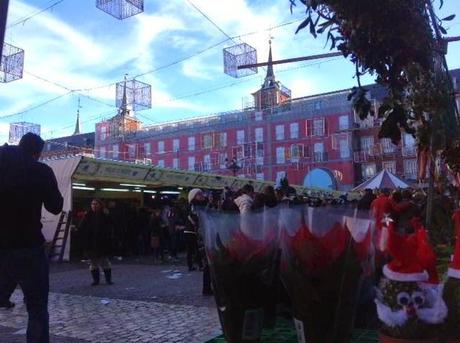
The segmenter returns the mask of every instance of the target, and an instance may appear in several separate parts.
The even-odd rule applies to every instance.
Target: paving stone
[[[203,342],[221,333],[213,298],[200,295],[202,273],[187,273],[186,268],[179,266],[154,266],[146,264],[130,264],[126,263],[113,265],[113,273],[116,284],[112,286],[102,285],[95,287],[90,287],[90,276],[85,264],[68,264],[63,267],[51,266],[49,305],[51,342],[68,343],[106,342],[117,343],[139,342],[192,343]],[[17,304],[13,309],[0,311],[0,342],[24,343],[27,314],[22,300],[23,296],[20,290],[16,290],[11,300]],[[175,280],[166,277],[177,269],[186,276]],[[107,304],[102,304],[100,300],[108,300]]]

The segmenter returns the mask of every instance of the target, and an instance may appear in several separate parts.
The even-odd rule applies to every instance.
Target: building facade
[[[397,147],[388,139],[378,139],[379,119],[371,118],[361,121],[355,117],[347,97],[349,90],[339,91],[295,99],[291,99],[289,90],[276,81],[271,63],[269,64],[265,81],[260,90],[253,94],[255,107],[248,109],[193,119],[149,126],[141,128],[140,122],[132,115],[125,115],[123,109],[113,119],[96,124],[95,137],[95,157],[151,164],[161,167],[239,176],[257,179],[274,181],[286,174],[292,184],[348,190],[379,172],[383,167],[409,182],[417,179],[417,163],[415,139],[410,135],[404,134],[401,142]],[[376,109],[386,93],[381,87],[374,85],[369,87],[369,95]],[[458,95],[458,69],[452,73]],[[130,125],[121,130],[120,126],[128,118]]]

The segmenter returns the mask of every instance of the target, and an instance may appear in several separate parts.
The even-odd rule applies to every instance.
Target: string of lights
[[[22,24],[24,25],[26,22],[36,16],[40,15],[40,14],[52,9],[64,1],[65,0],[57,0],[59,1],[55,1],[50,5],[45,8],[44,8],[24,17],[20,18],[17,20],[8,25],[7,24],[7,29],[10,29],[15,26]]]

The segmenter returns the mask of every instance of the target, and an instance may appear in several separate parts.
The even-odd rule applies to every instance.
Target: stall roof
[[[249,183],[253,185],[256,191],[260,191],[264,185],[274,185],[274,182],[256,180],[224,175],[220,175],[182,170],[156,167],[150,165],[138,164],[122,161],[117,161],[102,159],[98,159],[87,157],[81,157],[78,165],[72,175],[68,175],[75,181],[98,181],[120,183],[140,183],[154,187],[174,186],[183,187],[197,187],[211,189],[221,189],[227,186],[236,189],[241,188],[244,184]],[[307,188],[296,185],[292,185],[296,190],[298,194],[307,194],[311,196],[325,196],[337,198],[344,192]],[[353,194],[349,193],[352,199]]]

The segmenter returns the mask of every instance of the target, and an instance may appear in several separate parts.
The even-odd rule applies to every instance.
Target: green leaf
[[[310,20],[312,19],[308,18],[304,20],[298,27],[295,33],[296,34],[301,30],[308,26],[310,22]]]
[[[442,8],[444,4],[444,0],[440,0],[440,4],[439,9],[441,9]]]
[[[454,14],[450,15],[442,19],[442,21],[449,21],[453,20],[456,16],[457,15]]]
[[[316,30],[315,28],[315,25],[312,20],[310,16],[310,32],[316,39],[317,35]]]
[[[439,30],[440,30],[442,34],[446,35],[447,33],[447,31],[444,27],[440,26],[439,25]]]

